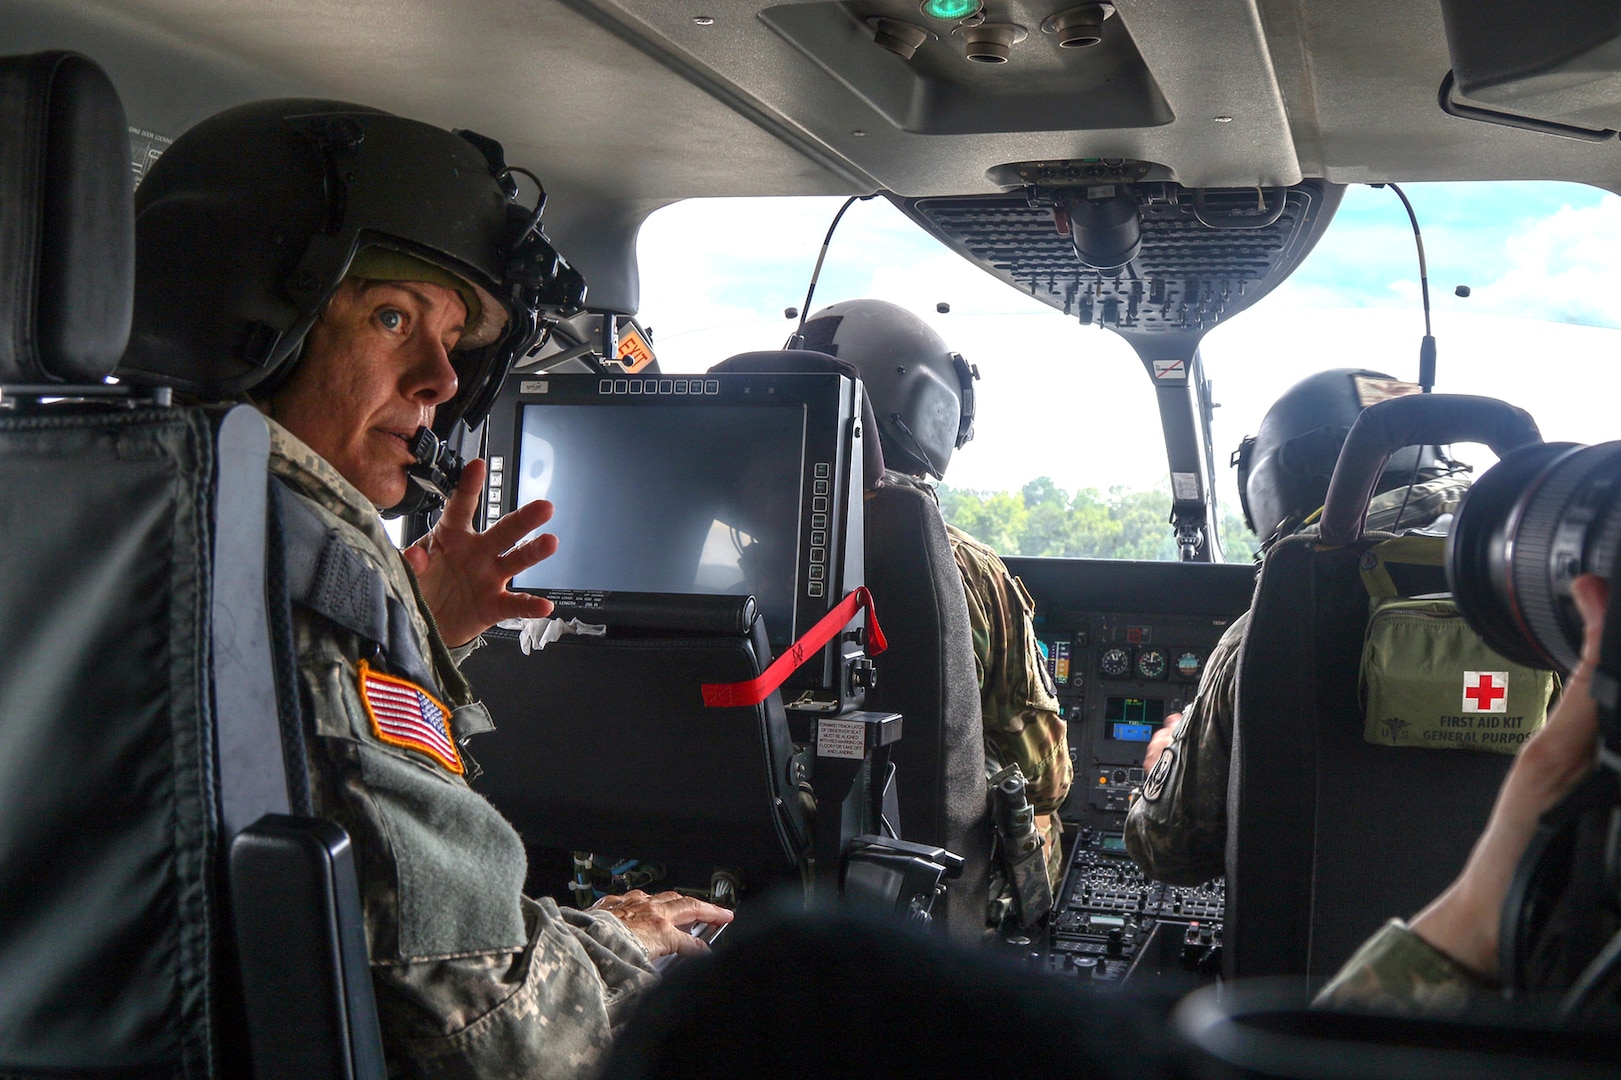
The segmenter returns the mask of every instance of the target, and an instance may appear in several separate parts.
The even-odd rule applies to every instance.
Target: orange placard
[[[617,349],[617,357],[627,373],[639,372],[653,362],[654,354],[650,345],[642,335],[633,326],[622,331]]]

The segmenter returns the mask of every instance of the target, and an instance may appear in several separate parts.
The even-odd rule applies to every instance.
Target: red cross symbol
[[[1507,672],[1465,672],[1463,709],[1471,711],[1492,713],[1506,712]]]

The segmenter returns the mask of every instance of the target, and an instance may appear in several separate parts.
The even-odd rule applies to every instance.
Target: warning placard
[[[823,719],[818,722],[816,752],[818,757],[841,758],[859,760],[865,757],[865,739],[866,725],[860,721]]]
[[[1153,376],[1156,381],[1170,382],[1187,381],[1187,366],[1185,360],[1152,360]]]
[[[617,357],[628,373],[638,372],[653,362],[654,354],[650,345],[643,336],[635,327],[628,327],[622,330],[617,349]]]

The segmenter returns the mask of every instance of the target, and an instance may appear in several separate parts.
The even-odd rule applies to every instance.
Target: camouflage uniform
[[[947,533],[965,588],[979,685],[988,774],[1016,762],[1027,780],[1026,794],[1037,814],[1054,814],[1070,789],[1073,776],[1064,720],[1060,719],[1055,691],[1033,629],[1034,603],[1020,580],[1012,576],[993,550],[948,524]],[[1056,894],[1063,874],[1059,820],[1054,816],[1047,834],[1047,874]]]
[[[1487,1000],[1497,997],[1493,988],[1426,943],[1400,920],[1393,919],[1361,946],[1317,996],[1314,1007],[1445,1017],[1474,1013]]]
[[[354,845],[380,1021],[391,1075],[447,1077],[573,1077],[593,1072],[627,1003],[654,976],[645,950],[612,914],[561,909],[552,901],[522,897],[527,862],[521,839],[501,815],[458,774],[428,754],[388,744],[374,730],[360,689],[358,664],[374,651],[361,639],[302,609],[294,609],[294,633],[302,688],[315,733],[308,752],[315,811],[345,827]],[[418,647],[437,675],[439,686],[423,688],[454,711],[449,724],[457,740],[491,725],[441,639],[407,566],[389,541],[372,505],[322,458],[272,422],[272,472],[290,485],[328,526],[380,573],[388,590],[409,612]]]
[[[1128,814],[1125,829],[1125,844],[1134,861],[1152,878],[1178,885],[1196,885],[1224,873],[1227,800],[1238,654],[1248,617],[1246,612],[1230,625],[1207,660],[1197,691],[1174,730],[1172,740],[1149,775]],[[1370,501],[1366,528],[1379,531],[1422,527],[1455,510],[1468,487],[1465,479],[1446,477],[1384,493]],[[1299,531],[1315,535],[1315,524]]]

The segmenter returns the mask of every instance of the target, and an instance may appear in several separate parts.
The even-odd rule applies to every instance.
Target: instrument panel
[[[1254,579],[1254,567],[1057,560],[1008,559],[1009,568],[1022,579],[1036,603],[1036,628],[1067,727],[1076,780],[1059,813],[1064,822],[1069,868],[1037,956],[1046,970],[1107,992],[1131,979],[1195,983],[1211,979],[1219,968],[1225,905],[1225,884],[1220,878],[1189,889],[1146,880],[1124,850],[1123,827],[1131,793],[1144,781],[1143,753],[1166,717],[1183,709],[1193,698],[1211,652],[1231,622],[1248,607]]]
[[[1223,617],[1156,614],[1098,613],[1069,618],[1063,626],[1047,620],[1037,631],[1059,698],[1061,714],[1069,725],[1069,740],[1076,781],[1059,815],[1065,820],[1101,828],[1118,828],[1128,805],[1129,792],[1143,781],[1143,758],[1147,745],[1166,717],[1181,710],[1193,697],[1208,656],[1231,620]]]
[[[1121,831],[1131,789],[1143,782],[1143,758],[1149,742],[1166,717],[1183,709],[1192,700],[1210,653],[1232,620],[1249,607],[1256,569],[1250,564],[1208,564],[1009,558],[1008,569],[1022,580],[1036,604],[1035,624],[1067,727],[1076,783],[1059,812],[1066,824],[1105,833]]]

